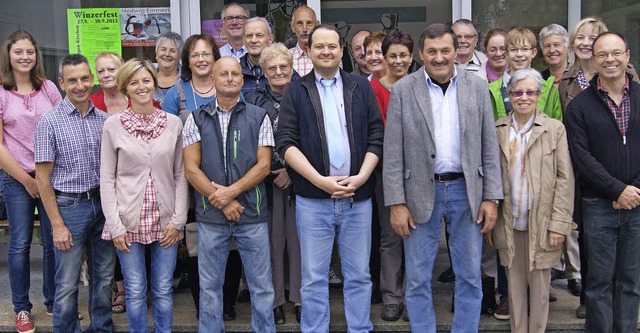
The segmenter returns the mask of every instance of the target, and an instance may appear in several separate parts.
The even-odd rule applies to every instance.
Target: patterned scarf
[[[510,195],[513,219],[513,228],[517,230],[528,230],[528,225],[528,182],[526,172],[526,147],[527,141],[530,135],[530,131],[534,123],[535,115],[531,116],[523,128],[519,129],[514,113],[512,116],[512,126],[510,130],[509,168],[511,191]]]
[[[167,119],[166,113],[161,110],[156,108],[155,112],[150,115],[147,115],[145,121],[145,115],[134,113],[130,108],[126,108],[119,116],[122,125],[128,132],[138,139],[148,142],[152,139],[158,137],[162,132],[166,125]]]

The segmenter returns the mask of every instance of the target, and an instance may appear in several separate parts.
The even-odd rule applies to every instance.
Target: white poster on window
[[[120,15],[121,39],[123,47],[155,46],[156,40],[159,36],[171,30],[171,16],[169,7],[154,7],[152,8],[120,8]]]

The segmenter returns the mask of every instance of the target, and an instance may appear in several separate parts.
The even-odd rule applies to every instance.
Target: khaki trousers
[[[541,333],[545,332],[548,319],[549,305],[550,275],[550,269],[535,269],[530,271],[530,264],[528,259],[529,245],[529,240],[528,231],[519,231],[513,230],[514,250],[514,257],[511,264],[511,268],[506,268],[508,280],[508,300],[510,311],[510,315],[511,332],[520,333],[532,333],[537,332]]]

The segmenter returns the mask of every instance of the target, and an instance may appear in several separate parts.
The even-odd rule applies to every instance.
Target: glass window
[[[628,46],[631,51],[631,60],[637,71],[640,65],[640,7],[637,0],[582,0],[582,17],[592,16],[596,16],[600,18],[606,23],[609,30],[622,34],[627,38]]]
[[[2,19],[0,23],[0,35],[3,39],[18,28],[30,32],[39,45],[44,57],[44,64],[47,76],[51,80],[57,83],[57,63],[60,58],[69,53],[67,15],[67,9],[74,8],[107,8],[170,7],[170,0],[45,0],[25,0],[12,2],[10,6],[6,5],[0,7],[0,15]],[[133,22],[138,23],[138,27],[142,26],[142,31],[148,35],[155,35],[159,31],[169,30],[170,21],[166,22],[161,19],[154,19],[148,17],[142,20],[135,18],[130,21],[133,34]],[[148,46],[122,47],[122,54],[124,59],[135,57],[143,57],[148,59],[155,60],[155,47]]]
[[[472,14],[473,20],[478,28],[480,37],[477,47],[481,49],[484,42],[484,35],[490,28],[500,27],[508,31],[515,27],[523,26],[533,31],[537,38],[541,29],[549,24],[554,23],[567,27],[568,15],[568,0],[541,0],[537,1],[523,0],[500,1],[490,0],[474,0],[472,3]],[[538,48],[538,54],[534,60],[532,66],[540,70],[546,68],[538,45],[535,46]]]

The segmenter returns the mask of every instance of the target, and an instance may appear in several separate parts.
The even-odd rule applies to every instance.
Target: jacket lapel
[[[457,94],[456,99],[458,107],[459,127],[460,138],[460,142],[461,146],[468,144],[465,140],[464,135],[466,127],[467,117],[469,116],[469,112],[467,112],[467,103],[471,97],[467,80],[462,78],[461,76],[468,74],[463,70],[456,70],[457,74],[456,81],[456,90]]]
[[[427,86],[426,80],[425,67],[423,66],[416,72],[412,74],[412,78],[415,82],[412,84],[413,88],[414,96],[417,102],[421,112],[427,124],[427,129],[431,138],[431,141],[435,143],[435,139],[433,130],[434,126],[434,122],[433,115],[431,108],[431,104],[429,96],[429,90]]]

